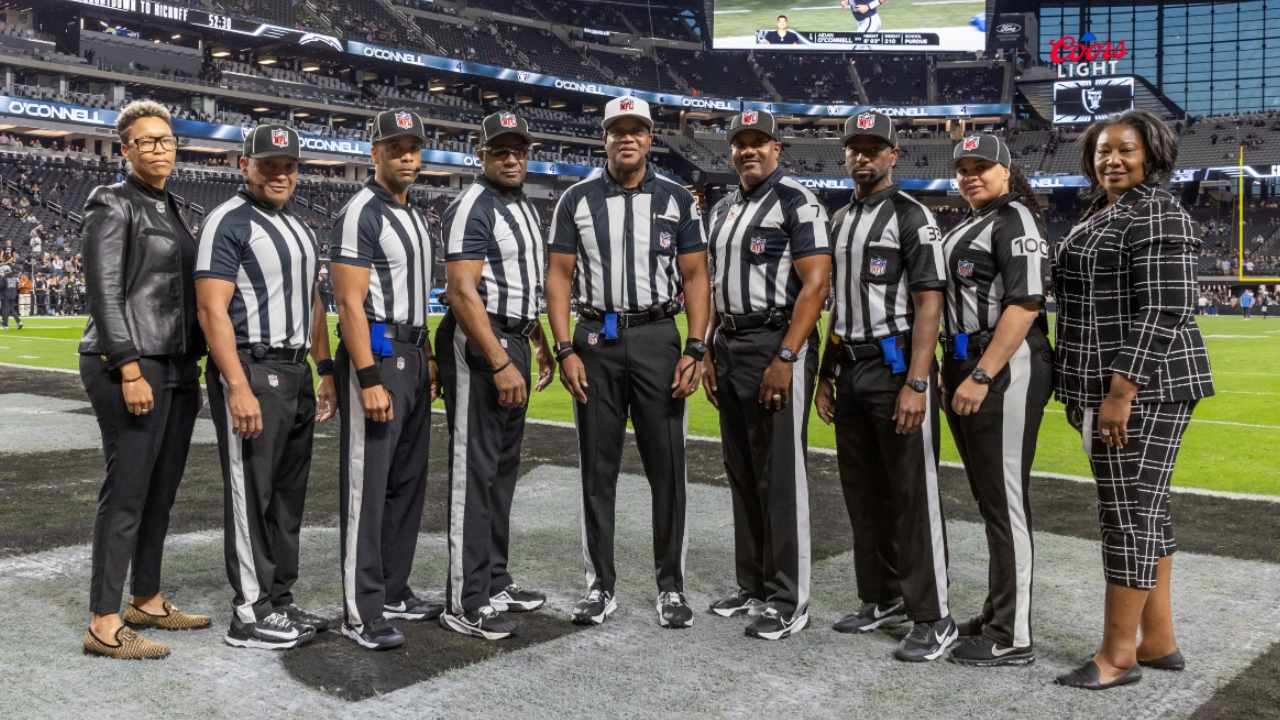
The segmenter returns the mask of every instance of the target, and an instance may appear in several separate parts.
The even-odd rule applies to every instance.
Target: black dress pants
[[[807,426],[818,364],[816,330],[797,352],[798,360],[793,362],[789,403],[779,410],[766,409],[757,399],[764,373],[777,356],[788,328],[763,328],[733,333],[722,327],[716,334],[714,348],[719,414],[725,465],[732,494],[735,536],[736,579],[740,588],[752,597],[768,603],[789,619],[806,612],[810,594],[811,558],[810,514],[807,480]]]
[[[196,359],[142,358],[137,364],[152,390],[154,405],[152,411],[139,416],[129,412],[123,397],[120,372],[108,370],[106,362],[100,355],[80,355],[80,373],[101,430],[107,475],[100,492],[93,530],[90,611],[98,615],[119,613],[125,579],[132,564],[131,595],[146,597],[159,593],[163,549],[169,522],[169,514],[185,467],[195,421],[200,406],[199,369]]]
[[[936,369],[930,370],[925,420],[919,429],[909,434],[898,434],[893,418],[898,396],[909,373],[896,373],[878,357],[855,361],[842,354],[836,369],[835,423],[838,461],[842,486],[853,530],[858,598],[866,603],[884,603],[902,596],[911,622],[933,622],[949,615],[946,533],[938,489],[939,413]]]
[[[392,341],[392,356],[375,357],[385,389],[393,395],[393,419],[380,423],[365,418],[360,387],[344,340],[335,355],[335,382],[341,419],[340,500],[341,557],[345,621],[360,633],[366,623],[383,615],[384,605],[400,603],[411,591],[408,582],[418,541],[426,489],[431,429],[430,379],[426,350],[411,343]]]
[[[241,622],[253,623],[274,612],[273,608],[294,603],[291,589],[298,577],[300,533],[311,459],[316,407],[311,368],[306,361],[267,359],[257,362],[246,360],[242,365],[249,385],[259,402],[262,418],[262,434],[248,441],[234,434],[229,402],[230,392],[214,361],[209,361],[206,374],[210,407],[216,430],[224,483],[224,552],[227,576],[234,593],[233,606]]]
[[[9,317],[14,318],[17,322],[21,322],[18,312],[18,302],[16,297],[9,297],[4,295],[0,295],[0,325],[6,328],[9,327]]]
[[[527,407],[509,408],[500,406],[491,366],[468,340],[451,311],[443,320],[436,335],[436,352],[450,431],[449,544],[449,571],[446,587],[449,609],[452,614],[469,613],[489,604],[489,599],[514,582],[508,570],[511,508],[518,474]],[[526,378],[526,393],[530,384],[530,347],[527,339],[495,327],[493,331],[504,347],[514,367]]]

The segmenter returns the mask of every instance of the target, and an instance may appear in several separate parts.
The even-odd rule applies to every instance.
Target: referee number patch
[[[1047,244],[1044,240],[1034,237],[1022,237],[1014,240],[1011,245],[1013,254],[1017,256],[1036,256],[1043,257],[1047,255]]]

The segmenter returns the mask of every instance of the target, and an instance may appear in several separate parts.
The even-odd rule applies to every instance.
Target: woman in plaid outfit
[[[1095,123],[1081,137],[1082,168],[1098,197],[1085,218],[1053,252],[1052,269],[1058,304],[1055,394],[1067,407],[1068,419],[1082,434],[1082,443],[1098,486],[1106,593],[1104,639],[1093,659],[1057,679],[1058,684],[1098,690],[1140,681],[1144,667],[1179,670],[1185,665],[1174,638],[1170,602],[1172,558],[1175,548],[1169,514],[1169,484],[1180,442],[1197,400],[1214,394],[1209,360],[1194,315],[1197,297],[1196,262],[1201,242],[1197,225],[1171,195],[1157,184],[1174,169],[1179,139],[1158,117],[1143,111],[1132,111]]]

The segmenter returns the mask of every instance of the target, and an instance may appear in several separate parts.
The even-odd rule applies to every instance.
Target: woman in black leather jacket
[[[117,658],[156,658],[168,655],[169,648],[139,636],[123,624],[120,614],[124,580],[132,563],[131,601],[122,619],[134,627],[176,629],[207,627],[211,618],[184,614],[162,598],[159,591],[161,561],[171,507],[183,473],[200,400],[198,360],[206,351],[197,318],[193,280],[197,243],[164,186],[176,159],[176,144],[164,106],[143,100],[123,108],[115,127],[132,170],[122,183],[95,188],[86,203],[83,226],[83,249],[89,318],[79,347],[81,376],[101,429],[107,473],[100,493],[93,535],[90,607],[93,617],[83,645],[90,652]]]

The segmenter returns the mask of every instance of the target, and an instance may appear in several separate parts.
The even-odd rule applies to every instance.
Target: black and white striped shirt
[[[350,200],[335,221],[331,245],[332,262],[371,268],[370,286],[365,302],[366,318],[372,322],[426,326],[428,311],[428,299],[432,290],[433,248],[426,220],[416,208],[398,203],[386,189],[370,178],[363,189]]]
[[[904,193],[894,184],[859,201],[856,196],[835,214],[832,223],[835,246],[834,272],[835,302],[830,324],[831,332],[843,342],[866,342],[909,332],[914,311],[911,291],[946,288],[942,235],[931,212],[918,201]]]
[[[792,265],[795,260],[814,255],[831,253],[826,209],[813,193],[779,169],[763,182],[747,191],[739,190],[725,197],[710,211],[710,226],[713,296],[716,312],[736,315],[766,311],[773,308],[791,309],[803,285]]]
[[[195,278],[219,278],[236,284],[228,311],[239,346],[261,344],[269,347],[297,349],[310,347],[313,302],[318,273],[318,247],[312,231],[287,209],[279,210],[261,201],[243,188],[234,197],[215,208],[205,220],[200,235]]]
[[[950,232],[944,242],[947,282],[944,322],[945,333],[949,338],[961,333],[977,333],[994,330],[1005,305],[1035,301],[1043,305],[1045,298],[1044,273],[1047,261],[1047,244],[1044,231],[1028,207],[1018,200],[1018,194],[1010,193],[994,200]]]
[[[539,310],[538,295],[541,291],[543,267],[542,237],[537,213],[528,203],[520,190],[500,187],[482,176],[446,208],[442,217],[446,261],[484,260],[482,277],[477,290],[488,312],[505,317],[525,320],[537,318]]]
[[[569,188],[559,200],[552,224],[549,251],[577,255],[576,301],[604,312],[640,312],[676,299],[683,290],[677,256],[706,250],[706,241],[700,211],[693,195],[684,187],[655,173],[650,165],[640,185],[631,191],[621,188],[606,170]]]

